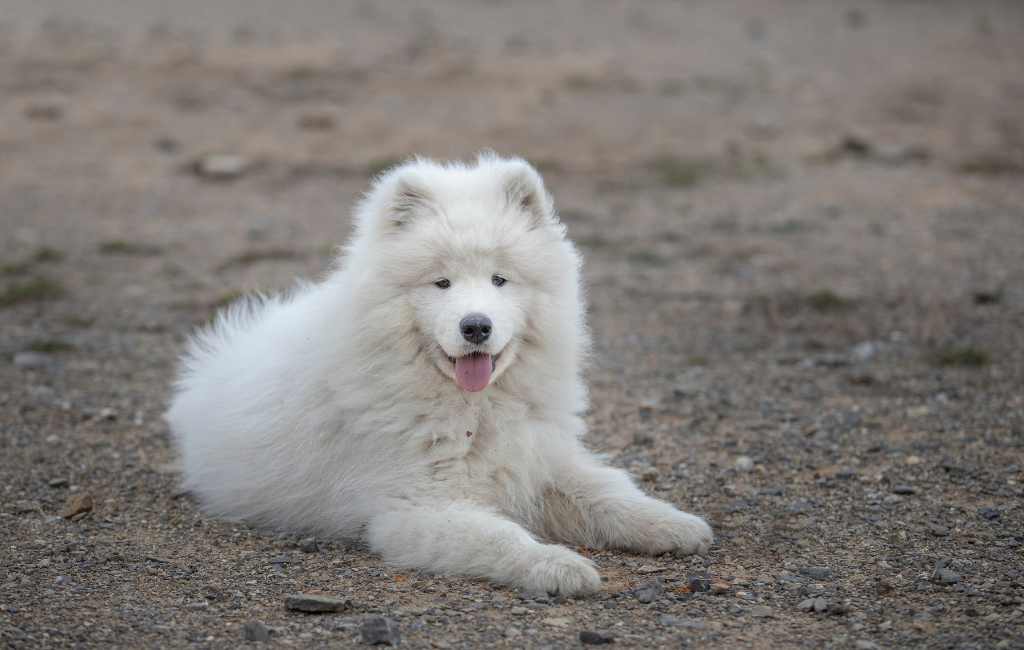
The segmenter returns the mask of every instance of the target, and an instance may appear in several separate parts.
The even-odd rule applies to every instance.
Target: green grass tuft
[[[36,252],[35,259],[36,262],[55,262],[60,261],[64,258],[64,254],[62,251],[48,247],[43,247]]]
[[[939,366],[978,366],[987,364],[989,360],[989,356],[985,351],[971,347],[961,347],[946,346],[932,352],[929,359],[932,364]]]
[[[23,302],[36,301],[60,297],[64,294],[64,287],[59,283],[44,277],[38,277],[23,284],[13,284],[4,293],[0,294],[0,306],[8,306]]]
[[[56,340],[37,340],[29,347],[32,351],[48,353],[73,349],[72,345]]]
[[[844,307],[846,303],[843,299],[833,292],[828,290],[821,290],[810,296],[807,301],[810,306],[817,311],[826,312],[838,311]]]

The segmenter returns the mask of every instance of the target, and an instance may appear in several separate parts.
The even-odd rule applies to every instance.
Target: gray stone
[[[682,622],[679,618],[675,616],[667,614],[663,614],[659,619],[659,623],[664,626],[669,627],[673,626],[677,626]]]
[[[66,487],[69,483],[69,478],[53,478],[48,483],[49,487]]]
[[[644,604],[648,604],[654,601],[657,596],[657,592],[652,589],[644,589],[636,592],[636,598],[639,602]]]
[[[208,607],[208,603],[205,601],[201,602],[189,603],[185,605],[185,609],[189,611],[205,611]]]
[[[28,369],[40,368],[46,365],[51,359],[50,355],[42,352],[26,351],[16,353],[13,358],[13,362],[15,366]]]
[[[827,605],[826,611],[831,614],[842,615],[849,613],[850,609],[850,601],[837,601]]]
[[[634,588],[634,592],[638,601],[645,604],[653,602],[662,591],[662,584],[659,578],[654,577]]]
[[[709,588],[710,593],[717,595],[725,595],[731,593],[731,586],[721,583],[712,583]]]
[[[828,605],[823,597],[818,597],[814,599],[812,606],[813,611],[818,612],[823,612],[827,610]]]
[[[363,644],[370,645],[386,645],[395,646],[399,645],[401,638],[400,630],[396,622],[390,618],[380,617],[373,617],[365,620],[360,629],[361,640]]]
[[[800,573],[807,575],[816,580],[825,580],[831,575],[831,569],[826,567],[807,567],[800,569]]]
[[[512,638],[517,637],[522,635],[521,631],[515,627],[509,626],[501,634],[507,638]]]
[[[348,599],[339,598],[327,596],[306,594],[289,594],[284,597],[285,606],[289,609],[299,611],[316,613],[317,612],[338,612],[347,610],[351,607],[352,601]]]
[[[904,485],[897,485],[892,490],[893,494],[902,495],[913,495],[917,493],[917,489],[912,486]]]
[[[252,641],[257,641],[266,642],[270,640],[269,632],[266,626],[261,622],[255,619],[248,619],[244,625],[244,634],[246,639]]]
[[[270,564],[280,564],[301,563],[303,560],[294,559],[287,556],[279,555],[270,560]]]
[[[1004,468],[1001,472],[1008,474],[1015,474],[1020,472],[1019,467],[1015,465],[1011,465]]]
[[[802,601],[798,604],[797,609],[804,612],[809,612],[813,610],[814,606],[815,599],[807,599]]]
[[[306,538],[301,540],[300,540],[298,544],[301,551],[308,554],[316,553],[320,550],[317,542],[315,538]]]
[[[769,618],[774,617],[773,611],[769,608],[761,605],[756,605],[751,610],[751,616],[761,618]]]
[[[939,537],[944,537],[949,535],[949,530],[946,526],[940,525],[933,525],[930,530],[933,535]]]
[[[961,575],[949,569],[943,568],[938,568],[931,576],[931,581],[938,583],[953,584],[962,582],[963,580]]]
[[[579,637],[581,644],[587,645],[614,644],[615,638],[612,633],[584,630],[580,632]]]

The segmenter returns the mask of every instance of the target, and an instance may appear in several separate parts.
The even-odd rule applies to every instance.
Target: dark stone
[[[824,567],[807,567],[800,569],[800,573],[807,575],[816,580],[824,580],[828,578],[831,573],[831,569]]]
[[[352,607],[352,600],[327,596],[304,594],[289,594],[284,597],[285,604],[288,609],[312,613],[321,612],[335,612],[344,611]]]
[[[614,634],[585,630],[580,632],[579,638],[581,643],[585,645],[591,645],[610,644],[614,643],[615,639]]]
[[[401,638],[400,630],[397,624],[392,619],[383,617],[373,617],[366,619],[360,629],[361,640],[363,644],[370,645],[386,645],[395,646],[399,645]]]
[[[317,542],[315,538],[307,538],[299,541],[299,549],[303,552],[309,554],[316,553],[320,550]]]
[[[713,580],[705,578],[696,578],[689,581],[689,587],[693,593],[705,592],[709,590]]]
[[[897,485],[892,490],[893,494],[902,495],[913,495],[917,493],[917,489],[912,486],[902,485]]]
[[[266,626],[261,622],[255,619],[248,619],[244,625],[244,632],[246,640],[268,642],[269,640],[269,632]]]

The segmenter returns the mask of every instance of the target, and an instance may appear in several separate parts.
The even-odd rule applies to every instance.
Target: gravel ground
[[[442,2],[414,7],[392,2],[204,3],[18,2],[0,8],[0,556],[0,639],[10,647],[255,647],[258,639],[299,648],[357,646],[364,631],[409,647],[560,647],[607,641],[636,647],[1024,648],[1021,542],[1024,423],[1024,9],[1018,2],[822,3],[757,2],[540,4]],[[565,601],[485,583],[397,570],[343,540],[318,540],[211,519],[178,486],[174,454],[163,417],[178,354],[189,333],[242,291],[284,289],[297,278],[317,279],[348,232],[347,213],[374,171],[410,153],[456,158],[483,147],[526,156],[540,167],[585,258],[593,335],[591,444],[653,494],[714,521],[718,540],[706,557],[643,557],[575,549],[597,561],[606,583],[598,596]],[[286,596],[322,596],[337,611],[309,613],[287,609]]]

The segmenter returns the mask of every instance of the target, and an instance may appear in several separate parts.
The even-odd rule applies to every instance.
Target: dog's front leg
[[[470,502],[455,502],[438,506],[420,506],[402,505],[373,517],[367,526],[367,537],[372,550],[380,554],[388,562],[404,567],[499,581],[516,586],[534,589],[543,589],[552,594],[575,595],[594,593],[600,586],[600,577],[592,562],[559,545],[541,544],[519,525]]]
[[[558,540],[581,543],[591,548],[628,550],[650,555],[672,552],[683,554],[704,554],[713,540],[711,527],[702,518],[678,510],[666,502],[649,497],[634,485],[627,473],[622,470],[588,464],[588,459],[580,459],[564,468],[557,483],[551,487],[545,505],[545,524],[548,534]]]

